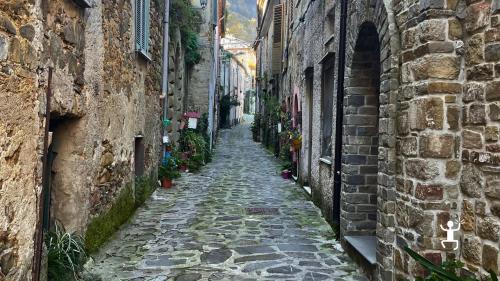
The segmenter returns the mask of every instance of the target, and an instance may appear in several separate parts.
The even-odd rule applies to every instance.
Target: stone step
[[[377,241],[375,236],[344,236],[345,241],[353,247],[366,261],[372,265],[376,265],[376,249]]]

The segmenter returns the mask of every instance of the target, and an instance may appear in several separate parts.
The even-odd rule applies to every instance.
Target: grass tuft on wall
[[[150,196],[156,188],[156,182],[150,177],[138,177],[135,182],[135,194],[134,192],[132,184],[127,184],[121,191],[115,200],[110,209],[92,219],[87,228],[85,235],[85,246],[88,253],[94,253],[119,229],[121,225],[128,221],[138,207],[144,203]]]

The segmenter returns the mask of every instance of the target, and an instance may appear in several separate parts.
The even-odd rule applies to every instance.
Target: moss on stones
[[[87,227],[87,230],[85,234],[85,245],[88,253],[95,253],[120,227],[124,223],[131,217],[137,208],[145,202],[148,197],[152,194],[156,187],[155,181],[150,177],[140,177],[135,180],[135,190],[133,184],[127,184],[121,191],[115,200],[110,209],[93,218]]]

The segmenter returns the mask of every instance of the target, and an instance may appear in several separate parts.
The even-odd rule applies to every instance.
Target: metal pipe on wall
[[[338,68],[338,77],[336,109],[336,120],[334,160],[334,178],[332,210],[333,214],[333,222],[340,224],[340,218],[341,174],[342,145],[343,123],[343,107],[344,93],[345,59],[346,40],[347,18],[348,0],[341,0],[340,30],[339,45]]]
[[[164,0],[163,34],[163,43],[162,78],[162,83],[161,87],[163,102],[163,116],[162,121],[163,131],[162,129],[163,136],[167,136],[167,128],[163,124],[163,120],[168,119],[168,75],[169,53],[169,20],[170,0]],[[165,149],[165,143],[163,143],[162,156],[163,159],[163,153]]]
[[[42,186],[38,203],[38,213],[35,236],[32,277],[33,281],[37,281],[40,280],[41,266],[43,243],[43,223],[44,219],[45,191],[46,183],[49,179],[45,176],[42,176]],[[42,164],[42,168],[43,172],[42,175],[47,175],[46,170],[51,168],[47,166],[49,134],[50,118],[51,107],[50,109],[52,90],[51,91],[52,77],[52,69],[53,68],[49,67],[48,72],[48,84],[46,94],[46,104],[44,136],[43,149]]]

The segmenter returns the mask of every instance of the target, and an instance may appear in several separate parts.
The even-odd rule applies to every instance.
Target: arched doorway
[[[377,220],[377,201],[379,134],[378,126],[379,122],[380,64],[380,54],[379,39],[376,27],[373,23],[367,22],[361,25],[355,46],[350,69],[347,73],[346,81],[343,126],[342,162],[341,231],[344,236],[370,236],[374,243]]]

